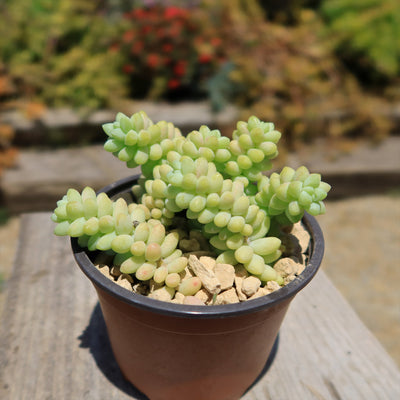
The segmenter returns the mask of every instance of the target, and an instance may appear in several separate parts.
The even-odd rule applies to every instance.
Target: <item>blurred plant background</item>
[[[396,0],[181,0],[94,0],[83,2],[79,0],[4,0],[0,6],[1,108],[21,107],[39,112],[49,108],[68,107],[87,113],[103,108],[115,109],[121,101],[141,99],[172,102],[206,100],[216,113],[228,105],[236,105],[242,119],[256,113],[262,119],[273,121],[280,130],[284,131],[288,148],[319,138],[358,138],[381,139],[393,130],[393,120],[387,117],[391,105],[400,101],[400,3]],[[8,153],[12,127],[0,126],[0,153]]]

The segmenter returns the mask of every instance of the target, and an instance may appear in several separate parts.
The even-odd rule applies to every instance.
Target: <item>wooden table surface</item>
[[[20,239],[12,277],[6,287],[7,299],[0,327],[0,400],[75,400],[148,399],[122,378],[111,351],[96,295],[92,285],[75,264],[67,238],[56,237],[52,234],[53,226],[49,213],[33,213],[22,216]],[[280,332],[279,346],[276,357],[269,371],[243,396],[241,400],[306,400],[310,399],[325,400],[395,400],[400,399],[400,372],[394,362],[325,275],[323,271],[319,271],[313,281],[297,295],[291,305]]]

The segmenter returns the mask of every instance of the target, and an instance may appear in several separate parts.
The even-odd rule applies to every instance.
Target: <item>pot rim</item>
[[[196,306],[171,303],[157,300],[129,291],[112,281],[101,273],[93,264],[86,251],[79,246],[77,238],[71,238],[71,245],[74,257],[79,267],[95,286],[124,302],[135,307],[158,314],[184,318],[207,319],[221,318],[257,312],[268,307],[274,306],[293,297],[310,282],[320,267],[324,252],[324,240],[322,230],[314,217],[306,213],[302,220],[311,237],[310,244],[311,248],[309,261],[303,272],[291,282],[272,293],[255,299],[233,304],[206,306]],[[101,189],[98,193],[105,192],[111,197],[115,196],[129,190],[141,174],[137,174],[117,181]]]

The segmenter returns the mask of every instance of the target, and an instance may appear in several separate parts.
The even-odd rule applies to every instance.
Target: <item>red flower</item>
[[[171,89],[175,89],[180,86],[180,82],[176,79],[172,79],[170,80],[169,80],[168,84],[168,88]]]
[[[173,48],[172,44],[168,43],[167,43],[163,45],[162,48],[164,52],[168,53],[172,51],[173,49]]]
[[[219,38],[216,37],[212,38],[210,42],[213,47],[217,47],[221,45],[222,40]]]
[[[205,63],[209,63],[212,59],[212,56],[209,54],[203,53],[205,54],[200,54],[198,59],[200,63],[205,64]]]
[[[146,11],[140,8],[136,9],[132,11],[132,16],[136,18],[142,18],[146,16]]]
[[[127,64],[123,66],[123,72],[127,74],[131,74],[134,70],[134,67],[131,65]]]
[[[112,44],[111,44],[110,48],[109,48],[111,52],[115,53],[119,51],[120,49],[120,48],[119,44],[115,43],[114,43]]]
[[[200,45],[204,43],[204,41],[203,37],[199,36],[196,36],[194,39],[195,46],[196,45]]]
[[[123,41],[127,43],[132,41],[134,37],[135,33],[134,30],[129,30],[125,32],[124,31],[123,37]]]
[[[178,61],[174,67],[173,70],[176,76],[181,76],[185,75],[186,71],[186,67],[187,63],[184,61]]]
[[[131,53],[133,54],[137,54],[141,53],[144,47],[144,46],[143,42],[139,41],[135,43],[134,43],[132,47],[131,48]]]
[[[170,27],[167,32],[167,33],[171,38],[175,38],[179,36],[180,36],[181,32],[181,27],[179,25],[175,24],[171,26]]]
[[[160,63],[160,59],[158,55],[154,53],[147,55],[147,65],[152,68],[154,68],[158,67]]]
[[[162,39],[165,35],[165,30],[163,28],[159,28],[156,30],[156,34],[158,38],[158,39]]]
[[[144,35],[145,35],[151,32],[152,28],[151,26],[147,25],[145,26],[143,26],[141,30]]]
[[[163,62],[163,64],[167,66],[171,64],[172,63],[172,59],[169,57],[164,57]]]
[[[172,19],[178,17],[185,16],[186,14],[186,10],[176,7],[167,7],[164,14],[165,18],[170,19]]]

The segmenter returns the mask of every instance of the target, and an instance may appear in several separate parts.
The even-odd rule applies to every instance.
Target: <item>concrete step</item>
[[[349,151],[343,152],[323,141],[310,146],[306,146],[303,150],[288,155],[286,164],[295,168],[301,165],[307,166],[310,171],[321,173],[324,180],[333,186],[328,198],[332,199],[348,196],[357,196],[376,193],[380,194],[387,191],[400,189],[400,135],[386,137],[381,143],[361,142]]]
[[[36,211],[46,211],[54,209],[56,202],[65,194],[67,189],[71,187],[81,190],[86,186],[90,186],[97,190],[117,180],[139,172],[139,169],[130,170],[121,162],[110,153],[106,152],[100,144],[86,147],[40,151],[28,150],[20,152],[18,163],[14,168],[6,170],[0,182],[0,188],[5,206],[11,214]]]
[[[0,117],[3,123],[11,125],[16,133],[13,142],[16,146],[24,148],[35,146],[43,146],[78,145],[100,143],[104,141],[105,135],[100,125],[114,120],[117,113],[115,110],[106,109],[83,113],[69,108],[57,108],[55,109],[46,109],[34,118],[27,117],[22,110],[15,109],[1,112]],[[203,124],[216,128],[222,129],[227,126],[231,126],[237,119],[238,109],[231,104],[218,112],[214,112],[208,101],[191,101],[175,103],[140,101],[123,101],[115,107],[127,115],[131,115],[141,110],[145,110],[149,117],[154,121],[166,120],[171,122],[185,133],[199,128]]]
[[[119,179],[135,174],[140,171],[130,169],[111,154],[103,150],[102,145],[93,145],[84,147],[42,151],[26,150],[21,151],[16,167],[5,171],[0,181],[0,188],[4,204],[12,214],[35,211],[46,211],[54,209],[56,201],[61,198],[69,187],[73,187],[79,190],[86,186],[90,186],[97,190]],[[309,146],[298,152],[286,155],[283,160],[285,164],[295,168],[301,165],[305,165],[313,172],[318,172],[322,174],[323,180],[331,184],[333,188],[328,198],[332,199],[347,196],[354,196],[375,193],[383,193],[388,190],[400,188],[400,136],[391,136],[379,144],[371,145],[367,143],[363,143],[347,154],[334,152],[326,146]]]

